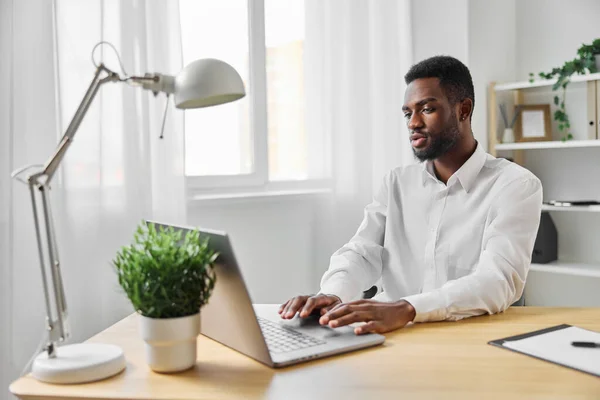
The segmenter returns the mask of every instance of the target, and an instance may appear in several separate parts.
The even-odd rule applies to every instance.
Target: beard
[[[423,149],[417,149],[413,148],[413,152],[415,156],[419,161],[434,160],[444,155],[455,147],[458,141],[460,134],[458,126],[458,123],[453,115],[450,120],[452,121],[449,126],[438,134],[428,134],[429,145]]]

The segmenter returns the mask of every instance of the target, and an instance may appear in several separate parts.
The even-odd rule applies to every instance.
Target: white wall
[[[541,71],[548,72],[552,67],[559,66],[566,61],[575,58],[577,48],[583,43],[589,43],[594,39],[600,37],[600,26],[598,22],[600,15],[600,2],[596,0],[572,0],[567,2],[560,0],[529,0],[516,2],[517,29],[517,79],[522,80],[527,79],[530,72],[536,73]]]
[[[516,0],[492,0],[484,1],[470,0],[468,7],[469,14],[468,23],[468,53],[467,64],[471,72],[475,89],[475,108],[472,123],[473,132],[476,138],[484,147],[488,149],[488,87],[491,81],[514,81],[516,74],[516,23],[515,6]]]
[[[468,41],[469,4],[467,0],[444,1],[438,0],[416,0],[411,2],[412,10],[413,60],[417,62],[429,57],[437,55],[447,55],[455,57],[465,63],[468,63]]]

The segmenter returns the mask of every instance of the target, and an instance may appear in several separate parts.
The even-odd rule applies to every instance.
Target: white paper
[[[541,137],[545,137],[544,122],[544,111],[522,111],[521,117],[522,119],[522,137],[526,138]]]
[[[567,328],[527,338],[514,341],[505,341],[502,346],[515,350],[550,361],[568,366],[594,374],[600,375],[600,348],[581,348],[572,346],[571,342],[578,341],[595,342],[600,344],[600,333],[587,330],[576,327]]]

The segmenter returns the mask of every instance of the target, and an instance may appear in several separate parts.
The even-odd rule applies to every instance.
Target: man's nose
[[[413,113],[410,117],[410,118],[408,122],[408,129],[412,131],[416,129],[423,128],[424,124],[420,114],[418,113]]]

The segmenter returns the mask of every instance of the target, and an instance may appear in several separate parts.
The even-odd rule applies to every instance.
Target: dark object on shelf
[[[545,203],[552,206],[562,206],[566,207],[571,206],[581,206],[600,205],[600,202],[595,200],[573,200],[565,201],[551,200]]]
[[[545,264],[557,260],[558,240],[557,230],[554,223],[548,212],[542,212],[540,223],[534,246],[532,257],[532,263]]]

